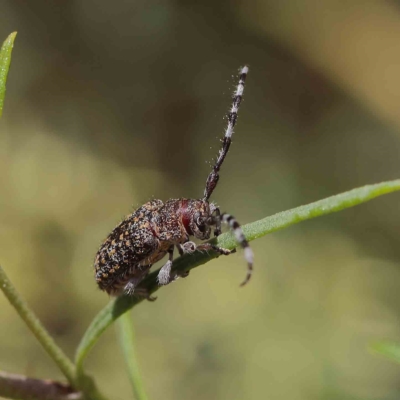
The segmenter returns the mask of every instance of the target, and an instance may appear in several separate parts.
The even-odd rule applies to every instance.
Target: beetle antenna
[[[244,89],[244,85],[249,69],[247,65],[240,69],[239,81],[232,98],[232,105],[230,110],[227,115],[228,122],[222,142],[222,147],[219,152],[218,157],[207,179],[204,194],[204,200],[208,201],[215,188],[217,185],[219,178],[219,172],[223,162],[229,150],[231,143],[234,129],[237,119],[239,107],[242,100]]]

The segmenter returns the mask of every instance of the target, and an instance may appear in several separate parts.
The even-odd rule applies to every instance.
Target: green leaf
[[[15,33],[10,34],[3,44],[0,51],[0,117],[1,119],[3,108],[6,89],[6,85],[7,77],[11,60],[11,55],[15,38],[18,32],[13,32]]]
[[[248,241],[255,239],[303,221],[342,210],[362,203],[385,194],[400,190],[400,179],[373,185],[368,185],[303,206],[291,209],[243,226],[244,233]],[[96,316],[84,335],[78,347],[75,360],[78,374],[83,373],[83,361],[101,334],[121,315],[143,300],[135,297],[121,296],[110,301]],[[205,263],[218,256],[215,252],[205,253],[196,252],[191,255],[185,255],[175,260],[173,264],[173,270],[182,273]],[[225,233],[209,241],[224,248],[232,249],[238,246],[232,233]],[[157,270],[148,276],[141,284],[151,294],[160,288],[157,284]]]
[[[135,342],[135,335],[133,326],[133,322],[131,318],[131,314],[127,311],[120,319],[119,333],[120,341],[121,346],[126,364],[127,364],[128,372],[135,399],[140,400],[147,400],[147,396],[145,392],[139,370],[139,366],[137,361],[137,357],[134,344]]]
[[[400,343],[395,342],[391,341],[381,341],[371,345],[370,349],[374,352],[378,353],[383,356],[395,362],[400,363]]]

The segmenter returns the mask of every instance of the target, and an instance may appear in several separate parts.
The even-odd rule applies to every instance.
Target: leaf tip
[[[13,45],[14,42],[17,35],[17,31],[15,31],[11,33],[4,42],[4,44],[9,45]]]

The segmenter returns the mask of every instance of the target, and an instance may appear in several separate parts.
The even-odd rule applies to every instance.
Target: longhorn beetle
[[[228,122],[217,159],[207,179],[203,197],[199,199],[171,199],[164,203],[160,200],[152,200],[142,206],[124,219],[110,234],[100,248],[96,256],[94,265],[96,282],[101,289],[112,295],[126,294],[133,295],[135,290],[148,273],[152,265],[168,254],[168,260],[159,271],[157,280],[160,285],[166,285],[178,277],[171,275],[174,248],[176,247],[180,255],[194,252],[195,250],[206,251],[213,250],[225,256],[233,252],[209,243],[204,243],[197,245],[189,239],[190,235],[202,240],[210,239],[211,227],[214,226],[214,235],[218,236],[221,232],[221,222],[227,223],[234,232],[237,242],[244,250],[244,255],[247,262],[247,275],[241,286],[245,285],[250,279],[253,268],[253,253],[238,222],[229,214],[221,214],[219,207],[209,200],[219,180],[219,172],[230,147],[232,136],[244,90],[244,84],[249,69],[245,65],[240,71],[238,83],[232,98],[232,106],[227,115]]]

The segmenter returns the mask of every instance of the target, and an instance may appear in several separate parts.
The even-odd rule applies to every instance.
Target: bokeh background
[[[217,1],[149,0],[117,1],[69,0],[24,2],[0,0],[0,39],[17,30],[0,137],[0,261],[8,275],[59,343],[71,357],[88,324],[109,299],[98,290],[93,279],[92,262],[98,246],[122,217],[151,198],[200,197],[223,131],[236,71],[245,63],[251,65],[233,145],[212,200],[245,223],[363,185],[400,177],[400,1],[340,0],[229,0]],[[400,395],[400,367],[367,351],[375,340],[400,338],[400,229],[399,194],[392,194],[358,207],[298,225],[252,242],[256,260],[254,278],[246,288],[238,288],[246,270],[242,254],[221,258],[193,271],[189,277],[161,290],[155,303],[144,302],[133,311],[142,374],[150,399],[342,399],[397,399]],[[4,298],[0,295],[0,369],[41,378],[63,378]],[[129,383],[113,327],[105,333],[85,364],[107,395],[116,400],[132,398]]]

